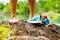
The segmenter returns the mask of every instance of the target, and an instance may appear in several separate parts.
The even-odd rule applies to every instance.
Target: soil
[[[12,34],[9,39],[10,40],[60,40],[60,26],[53,24],[51,24],[47,26],[43,25],[45,24],[40,24],[40,26],[37,26],[27,22],[28,21],[20,20],[19,21],[15,23],[11,23],[7,21],[0,22],[5,25],[10,25],[11,29],[13,30],[14,36]],[[13,36],[13,37],[12,38],[12,36]]]

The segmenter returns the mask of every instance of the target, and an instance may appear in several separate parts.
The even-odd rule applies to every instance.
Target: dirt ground
[[[41,26],[37,26],[29,23],[26,21],[20,20],[16,23],[11,23],[7,21],[3,21],[2,24],[6,25],[10,25],[11,29],[13,30],[14,36],[12,38],[12,34],[9,39],[10,40],[60,40],[60,26],[53,24],[46,26],[42,24],[39,25]]]

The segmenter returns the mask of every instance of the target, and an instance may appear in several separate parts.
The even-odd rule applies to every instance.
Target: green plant
[[[0,40],[6,40],[6,36],[11,33],[11,29],[10,28],[5,26],[6,25],[0,25]]]

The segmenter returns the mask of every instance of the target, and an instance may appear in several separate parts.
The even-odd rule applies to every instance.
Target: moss
[[[0,25],[0,40],[6,40],[6,36],[11,33],[11,29],[10,28],[5,26],[6,25]]]

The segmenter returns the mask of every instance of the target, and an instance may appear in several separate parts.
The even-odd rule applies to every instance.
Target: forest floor
[[[11,23],[7,21],[0,22],[5,25],[10,25],[11,30],[13,30],[13,34],[15,35],[10,34],[10,36],[9,38],[8,36],[9,40],[60,40],[60,26],[53,24],[47,25],[49,26],[45,26],[42,24],[39,25],[41,26],[37,26],[27,22],[28,21],[20,20],[19,21],[15,23]]]

